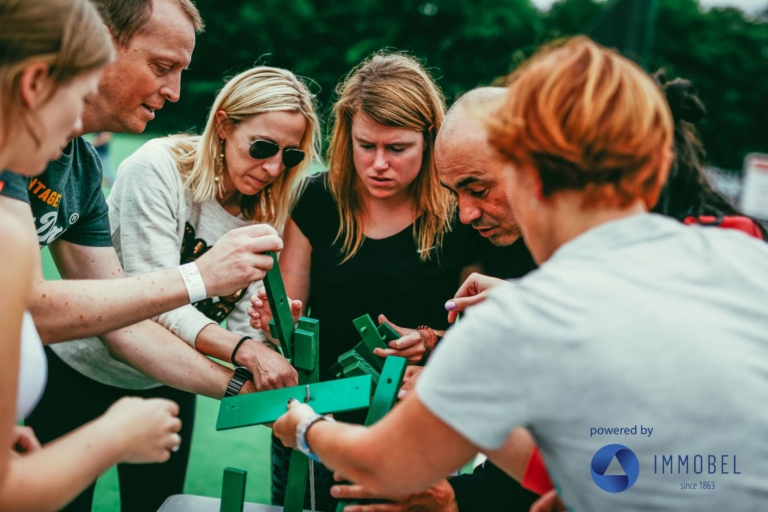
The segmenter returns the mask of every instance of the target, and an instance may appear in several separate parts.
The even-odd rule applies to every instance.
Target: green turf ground
[[[242,469],[248,471],[246,498],[248,502],[269,503],[270,493],[270,474],[269,451],[270,430],[264,427],[255,427],[223,432],[215,432],[215,423],[219,401],[198,396],[195,430],[189,468],[184,493],[216,497],[220,497],[223,469],[228,466]],[[93,508],[93,512],[115,512],[120,510],[117,474],[116,468],[112,468],[98,480]],[[112,162],[115,167],[150,137],[146,136],[117,135],[112,139],[111,154]],[[47,279],[59,278],[54,264],[46,249],[43,253],[43,269]]]

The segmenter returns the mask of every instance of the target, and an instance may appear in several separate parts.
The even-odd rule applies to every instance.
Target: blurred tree
[[[312,87],[326,116],[333,100],[335,86],[344,75],[369,54],[387,48],[411,52],[425,63],[442,88],[449,102],[473,87],[490,83],[511,70],[543,42],[568,35],[589,33],[604,15],[608,4],[591,0],[560,0],[544,15],[526,0],[263,0],[257,3],[247,0],[196,0],[208,29],[199,37],[190,70],[184,74],[181,103],[166,106],[150,129],[162,132],[199,130],[223,80],[257,63],[284,67],[314,82]],[[659,0],[656,34],[650,56],[650,69],[665,65],[671,76],[682,75],[695,82],[711,114],[701,129],[713,164],[738,169],[746,151],[768,151],[768,138],[761,122],[768,117],[768,20],[749,19],[734,9],[701,11],[696,0]]]

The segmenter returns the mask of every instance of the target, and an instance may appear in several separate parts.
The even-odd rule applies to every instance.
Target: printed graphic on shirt
[[[49,245],[61,235],[66,229],[56,225],[58,214],[58,210],[54,210],[43,215],[39,219],[35,218],[37,229],[38,238],[41,245]],[[48,187],[37,178],[35,178],[30,181],[28,188],[30,199],[35,198],[53,208],[58,208],[62,195]]]
[[[248,289],[244,288],[231,295],[223,297],[212,297],[193,304],[197,309],[207,317],[212,320],[219,323],[226,319],[233,311]],[[195,261],[208,251],[210,247],[204,240],[195,238],[195,229],[190,223],[186,223],[181,250],[181,265]]]

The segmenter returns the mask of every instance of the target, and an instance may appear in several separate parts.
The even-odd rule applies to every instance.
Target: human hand
[[[398,400],[404,399],[410,392],[414,387],[419,376],[424,367],[420,366],[407,366],[405,374],[403,378],[403,383],[398,393]]]
[[[298,385],[298,374],[296,370],[282,355],[263,344],[254,340],[246,340],[240,347],[236,354],[234,364],[245,367],[252,373],[254,386],[259,391],[289,387]]]
[[[267,296],[265,288],[260,288],[257,293],[251,297],[251,304],[248,309],[248,314],[250,318],[250,325],[255,329],[263,329],[268,333],[268,326],[273,317]],[[292,300],[288,299],[294,324],[297,322],[302,312],[302,302],[299,300]]]
[[[382,314],[378,318],[379,324],[388,323],[401,337],[388,343],[389,349],[382,349],[378,348],[374,350],[374,354],[381,357],[393,356],[402,357],[408,360],[409,363],[417,363],[421,361],[427,349],[429,337],[428,332],[412,329],[399,327],[390,321]]]
[[[557,494],[556,490],[553,489],[539,498],[530,508],[530,512],[566,512],[566,508],[565,506]]]
[[[166,462],[170,457],[171,451],[175,451],[182,441],[178,433],[181,427],[181,421],[178,417],[179,407],[175,402],[163,399],[142,399],[134,397],[126,397],[115,402],[99,420],[106,422],[110,431],[119,439],[122,446],[122,455],[119,462],[139,463]]]
[[[491,288],[505,281],[477,273],[472,273],[464,282],[456,293],[454,298],[446,302],[445,307],[449,312],[448,317],[449,324],[455,322],[458,314],[470,306],[477,304],[485,300]]]
[[[34,432],[30,427],[22,426],[13,426],[11,447],[14,454],[25,455],[33,453],[41,449],[42,447]]]
[[[297,400],[293,399],[288,402],[288,411],[275,422],[273,426],[273,432],[280,440],[285,447],[296,448],[296,428],[303,419],[309,416],[313,416],[317,413],[308,405],[300,402]]]
[[[453,489],[447,480],[443,479],[436,484],[421,492],[405,495],[390,497],[391,503],[354,504],[345,506],[344,512],[458,512],[458,507]],[[346,500],[373,499],[383,499],[364,486],[353,484],[345,485],[334,485],[331,489],[331,494],[334,498]],[[336,472],[333,477],[337,481],[345,481],[346,477]]]
[[[254,224],[229,231],[223,236],[202,256],[195,262],[202,276],[208,296],[225,296],[230,295],[248,286],[252,283],[263,279],[267,271],[273,267],[273,261],[272,256],[264,253],[268,251],[277,252],[284,246],[276,230],[267,224]]]

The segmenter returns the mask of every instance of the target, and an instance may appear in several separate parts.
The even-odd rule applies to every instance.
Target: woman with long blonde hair
[[[381,322],[389,321],[405,335],[377,355],[398,355],[418,364],[435,341],[430,330],[402,330],[397,325],[416,326],[424,323],[438,330],[447,327],[444,305],[459,285],[464,271],[479,258],[478,249],[486,243],[472,228],[458,222],[455,202],[449,190],[441,186],[433,158],[435,138],[445,116],[444,96],[424,67],[417,59],[401,53],[377,53],[358,65],[338,87],[330,146],[328,171],[310,179],[286,226],[280,263],[288,295],[294,300],[294,309],[301,302],[321,324],[320,380],[335,378],[330,369],[343,353],[353,348],[360,338],[351,321],[365,313]],[[259,312],[253,325],[261,326],[268,313],[264,295],[253,300]],[[339,415],[349,421],[363,422],[360,412]],[[273,503],[281,503],[283,497],[273,491]],[[317,494],[322,499],[328,498],[327,488]],[[284,457],[276,445],[275,459]],[[323,511],[333,505],[324,502],[320,507]],[[273,482],[273,490],[281,488]]]
[[[0,202],[0,290],[0,463],[0,511],[58,511],[112,465],[123,462],[162,462],[169,458],[171,450],[179,444],[177,406],[170,401],[126,398],[113,405],[106,413],[84,426],[43,447],[30,428],[14,426],[36,407],[46,383],[47,365],[40,338],[27,310],[33,281],[38,242],[34,233],[5,202]],[[0,170],[0,190],[10,172],[29,178],[41,174],[49,160],[58,158],[73,133],[82,130],[82,113],[85,100],[95,94],[103,69],[114,57],[112,41],[98,13],[88,0],[0,0]]]
[[[313,96],[306,85],[290,71],[260,65],[230,78],[216,97],[202,135],[183,134],[149,141],[121,164],[108,201],[112,240],[128,277],[194,262],[231,230],[262,222],[281,230],[312,162],[317,160],[320,137]],[[155,320],[202,353],[235,365],[236,371],[225,396],[239,393],[244,385],[262,390],[296,385],[296,372],[283,357],[264,341],[264,334],[248,325],[246,288],[231,295],[204,299],[157,316]],[[195,394],[166,387],[112,358],[98,339],[77,340],[82,350],[92,354],[89,364],[109,393],[129,393],[131,389],[157,389],[155,395],[174,398],[179,404],[183,423],[182,438],[191,439],[195,415]],[[191,443],[185,443],[163,472],[167,495],[182,492]],[[261,281],[251,284],[254,291]]]

